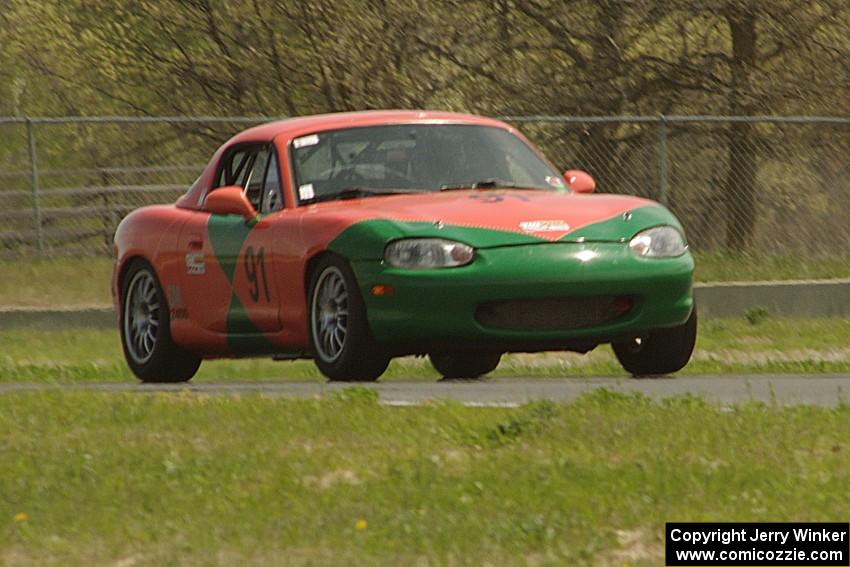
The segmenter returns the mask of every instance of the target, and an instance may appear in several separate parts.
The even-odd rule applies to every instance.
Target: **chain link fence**
[[[658,200],[670,207],[684,224],[692,249],[699,252],[747,252],[755,254],[818,256],[843,256],[850,243],[850,119],[791,117],[729,117],[701,116],[619,117],[510,116],[501,118],[516,125],[561,168],[583,168],[596,178],[599,192],[632,194]],[[217,147],[234,133],[274,117],[95,117],[77,118],[0,118],[0,256],[109,254],[113,232],[124,214],[143,205],[173,202],[195,179]]]
[[[551,156],[557,165],[578,166],[595,176],[600,192],[631,194],[655,199],[667,205],[684,224],[692,249],[699,252],[724,252],[812,257],[846,256],[850,239],[850,158],[850,119],[807,117],[750,117],[668,116],[660,117],[588,118],[542,117],[508,117]]]

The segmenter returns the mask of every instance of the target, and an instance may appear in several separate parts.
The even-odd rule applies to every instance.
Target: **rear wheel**
[[[480,352],[439,352],[429,354],[430,361],[436,370],[446,379],[473,379],[493,371],[498,366],[502,353]]]
[[[388,366],[389,356],[379,348],[373,337],[367,321],[366,309],[352,270],[344,260],[336,256],[328,255],[321,259],[314,270],[309,288],[310,339],[315,363],[322,373],[331,380],[344,381],[373,381],[378,379]]]
[[[201,358],[195,354],[181,348],[174,343],[170,334],[169,308],[162,288],[151,265],[144,260],[134,260],[124,274],[121,291],[120,331],[125,358],[132,372],[143,382],[184,382],[192,378],[200,366]]]
[[[657,329],[649,332],[647,336],[621,342],[612,343],[613,350],[624,369],[636,377],[670,374],[682,369],[690,360],[695,344],[697,332],[697,311],[695,306],[690,316],[684,324],[676,327]]]

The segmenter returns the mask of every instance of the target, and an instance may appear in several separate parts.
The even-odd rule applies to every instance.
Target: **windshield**
[[[292,159],[299,202],[306,203],[339,197],[406,192],[426,192],[464,188],[487,188],[510,187],[553,190],[565,188],[563,178],[544,161],[520,138],[501,128],[474,125],[416,124],[350,128],[303,136],[292,141]]]

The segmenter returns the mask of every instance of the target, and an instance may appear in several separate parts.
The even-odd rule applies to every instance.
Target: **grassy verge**
[[[110,259],[101,257],[86,257],[84,258],[54,258],[39,260],[22,259],[13,261],[0,261],[0,305],[4,306],[45,307],[111,304],[110,282],[112,271],[112,263]]]
[[[184,393],[166,394],[29,393],[0,396],[0,563],[8,565],[245,565],[471,565],[661,565],[664,521],[810,521],[844,517],[850,504],[850,408],[773,408],[758,403],[723,409],[686,396],[661,403],[599,391],[572,404],[535,403],[514,409],[473,409],[445,403],[416,408],[379,407],[371,393],[355,387],[326,399],[297,401],[256,396],[214,397]]]
[[[850,256],[814,257],[779,255],[755,255],[724,252],[720,253],[700,253],[695,255],[696,266],[695,273],[695,280],[701,282],[784,280],[844,278],[850,277]]]
[[[743,319],[709,319],[701,322],[696,352],[684,373],[765,372],[850,372],[850,319],[773,319],[769,318],[753,324]],[[0,331],[0,381],[85,381],[134,380],[124,362],[117,331],[90,329],[65,329],[59,330],[19,329]],[[493,376],[575,376],[624,375],[609,346],[603,346],[586,355],[567,353],[549,353],[534,355],[507,355]],[[276,379],[321,380],[321,376],[310,361],[278,362],[264,359],[205,361],[196,380],[223,379]],[[405,358],[394,361],[384,379],[414,378],[435,379],[439,376],[423,358]]]
[[[39,307],[86,305],[111,303],[110,286],[112,263],[108,258],[98,257],[83,258],[56,258],[37,260],[0,261],[0,305]],[[704,253],[696,255],[695,279],[700,282],[838,278],[850,277],[850,257],[814,258],[791,256],[763,256],[723,253]]]

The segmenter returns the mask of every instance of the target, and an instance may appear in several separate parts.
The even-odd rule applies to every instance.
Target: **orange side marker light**
[[[394,295],[395,291],[394,287],[388,285],[380,284],[376,284],[372,286],[371,291],[372,295],[377,297],[390,296]]]

